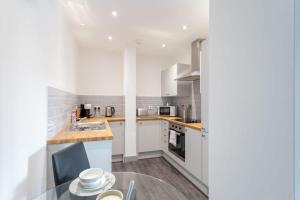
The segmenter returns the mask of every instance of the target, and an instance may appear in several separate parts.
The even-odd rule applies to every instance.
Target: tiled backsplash
[[[100,111],[100,116],[105,116],[105,106],[114,106],[116,111],[116,115],[124,116],[124,96],[100,96],[94,95],[96,96],[84,95],[77,95],[57,89],[52,87],[48,87],[48,128],[47,126],[48,132],[48,137],[52,136],[61,130],[67,125],[71,122],[71,113],[73,109],[81,104],[88,103],[93,105],[91,106],[100,106],[101,110]],[[94,114],[94,111],[91,112]]]
[[[70,123],[71,113],[72,109],[81,104],[87,103],[92,104],[92,107],[96,106],[100,106],[100,117],[105,115],[105,106],[111,106],[115,107],[116,113],[114,114],[121,116],[125,115],[125,100],[124,96],[113,96],[91,95],[77,95],[70,93],[57,89],[48,86],[48,137],[52,136],[62,129],[62,128]],[[167,101],[170,105],[174,105],[178,107],[177,110],[179,115],[182,115],[182,109],[181,105],[191,105],[192,109],[190,115],[193,118],[197,119],[201,119],[201,109],[200,105],[201,101],[200,86],[200,81],[193,81],[193,84],[191,84],[191,94],[187,97],[155,97],[137,96],[136,99],[137,108],[146,108],[150,106],[155,106],[166,105]],[[92,110],[92,115],[94,112]]]
[[[201,120],[201,101],[200,84],[200,80],[196,80],[198,81],[193,81],[192,90],[192,99],[193,115],[194,115],[196,119]]]
[[[163,102],[162,97],[155,97],[137,96],[136,99],[136,107],[139,108],[146,108],[150,106],[158,106],[163,105]]]
[[[94,95],[78,95],[78,99],[80,104],[86,104],[84,103],[92,104],[92,109],[93,109],[94,106],[100,106],[100,116],[104,116],[105,114],[105,107],[107,106],[111,106],[115,107],[115,111],[116,111],[115,115],[123,116],[125,112],[125,106],[124,102],[125,102],[124,96],[104,96],[98,95],[100,96]],[[92,110],[92,113],[93,114],[94,114],[94,110]]]
[[[49,137],[55,134],[71,121],[71,112],[78,103],[78,96],[67,92],[50,87],[48,87],[48,137]]]
[[[177,113],[178,115],[182,115],[183,109],[182,110],[182,105],[191,105],[191,109],[189,113],[189,117],[193,119],[201,120],[201,107],[200,103],[201,103],[200,84],[200,80],[196,80],[195,82],[194,80],[190,86],[191,87],[189,96],[181,97],[163,97],[163,103],[166,104],[167,102],[171,105],[173,105],[177,106]]]

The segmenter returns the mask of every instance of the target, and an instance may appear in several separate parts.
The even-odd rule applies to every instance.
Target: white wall
[[[161,96],[161,72],[162,70],[171,66],[175,63],[174,58],[166,57],[138,55],[137,58],[137,72],[136,70],[137,75],[136,79],[137,83],[137,96]]]
[[[46,176],[45,148],[47,136],[47,70],[56,58],[52,52],[53,42],[57,42],[53,35],[56,34],[58,19],[58,9],[56,1],[43,1],[37,0],[29,1],[20,0],[16,1],[8,1],[2,2],[0,9],[0,22],[1,26],[0,33],[1,36],[0,41],[1,45],[0,50],[0,90],[1,94],[0,103],[0,175],[1,179],[0,186],[0,197],[7,200],[14,199],[30,199],[44,191]]]
[[[102,52],[96,49],[92,49],[80,48],[79,51],[78,61],[77,82],[77,93],[83,95],[109,95],[116,96],[123,95],[123,58],[121,54],[117,54],[106,52]]]
[[[0,22],[1,26],[0,33],[1,36],[0,41],[1,45],[0,50],[0,90],[1,94],[0,103],[1,112],[0,117],[0,176],[2,179],[0,183],[0,198],[9,200],[12,199],[30,199],[42,193],[46,188],[46,151],[47,129],[47,86],[50,85],[57,88],[73,92],[76,91],[74,84],[75,76],[72,71],[76,66],[74,58],[76,54],[76,49],[69,34],[68,28],[65,25],[64,17],[62,13],[62,9],[58,1],[46,1],[34,0],[30,1],[18,0],[3,2],[0,9]]]
[[[189,44],[184,46],[179,50],[178,56],[177,54],[175,57],[175,63],[187,64],[191,64],[191,44]]]
[[[295,0],[296,6],[296,10],[295,8],[296,13],[295,17],[296,23],[295,22],[296,28],[295,26],[296,33],[295,31],[296,41],[295,43],[296,47],[296,57],[295,55],[296,60],[295,67],[296,65],[295,74],[295,107],[296,105],[295,112],[295,148],[296,146],[295,153],[296,153],[295,158],[295,185],[295,199],[298,200],[300,199],[300,0]]]
[[[82,47],[78,51],[77,93],[85,95],[124,95],[123,88],[123,59],[121,54],[109,52],[105,52],[95,49],[89,49]],[[136,78],[137,84],[137,96],[161,96],[161,85],[160,80],[161,70],[171,66],[176,63],[175,58],[154,56],[138,55],[136,60],[137,64]]]
[[[62,7],[60,7],[57,13],[58,20],[56,26],[52,27],[52,30],[48,30],[53,33],[44,39],[52,42],[50,46],[46,50],[54,58],[48,62],[49,67],[48,68],[48,85],[52,87],[72,93],[76,93],[76,89],[77,83],[76,85],[77,72],[78,48],[75,41],[71,31],[71,28],[63,11]],[[48,19],[53,21],[53,16],[52,19]]]
[[[293,36],[293,27],[294,11],[293,0],[250,0],[246,1],[234,0],[221,1],[211,0],[210,5],[209,58],[209,84],[210,114],[209,118],[210,136],[209,153],[210,163],[209,184],[211,200],[293,200],[293,84],[293,47],[294,43]]]

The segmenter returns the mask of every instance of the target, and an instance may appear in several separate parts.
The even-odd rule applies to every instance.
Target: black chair
[[[56,187],[57,186],[72,180],[78,177],[79,173],[86,169],[90,168],[89,160],[88,159],[84,146],[82,142],[81,142],[74,144],[58,152],[57,152],[52,155],[52,162],[54,177]]]

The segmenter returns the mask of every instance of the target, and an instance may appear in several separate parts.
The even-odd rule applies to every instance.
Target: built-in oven
[[[170,123],[169,130],[169,140],[168,147],[169,151],[182,160],[185,161],[185,127],[172,123]]]

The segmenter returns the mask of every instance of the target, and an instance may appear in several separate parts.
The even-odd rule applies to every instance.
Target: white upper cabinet
[[[162,94],[167,94],[167,70],[163,70],[161,73],[161,94],[164,95]]]
[[[191,66],[186,64],[176,64],[171,67],[161,72],[161,88],[162,96],[188,96],[189,94],[189,83],[187,82],[177,81],[176,78],[182,73],[191,69]]]

